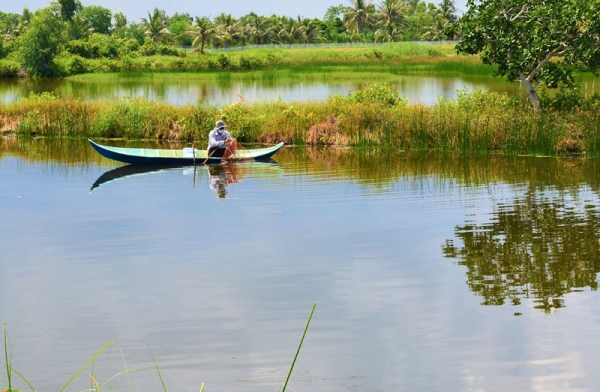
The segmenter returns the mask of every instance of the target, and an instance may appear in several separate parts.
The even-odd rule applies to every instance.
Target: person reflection
[[[229,184],[238,183],[237,172],[234,163],[224,163],[222,164],[210,165],[208,169],[209,177],[209,184],[210,188],[214,191],[219,199],[225,199],[227,195],[227,187]]]

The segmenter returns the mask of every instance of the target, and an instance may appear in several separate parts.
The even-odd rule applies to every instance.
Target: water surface
[[[198,390],[202,382],[207,390],[276,391],[284,381],[313,303],[319,302],[289,386],[298,391],[334,391],[595,390],[600,381],[596,364],[600,359],[600,297],[597,290],[600,267],[599,214],[600,165],[597,160],[498,156],[468,157],[376,151],[288,148],[279,151],[274,161],[196,168],[127,168],[99,157],[83,140],[2,139],[0,153],[0,321],[8,324],[13,353],[13,367],[26,376],[38,390],[58,390],[93,353],[114,337],[117,342],[97,359],[94,370],[100,382],[127,368],[153,368],[150,346],[169,390]],[[157,372],[138,371],[131,374],[134,390],[161,390]],[[121,390],[130,388],[123,374],[108,385]],[[77,379],[72,391],[91,387],[85,374]]]
[[[140,97],[177,105],[194,104],[198,102],[217,105],[229,104],[240,100],[239,94],[251,102],[280,100],[288,102],[325,99],[334,94],[347,94],[373,83],[387,83],[395,85],[400,95],[407,97],[410,101],[434,104],[440,97],[455,98],[458,90],[481,88],[513,94],[521,94],[520,84],[506,82],[500,79],[488,77],[400,76],[390,79],[347,80],[336,78],[334,74],[326,74],[313,80],[303,80],[306,75],[299,75],[299,79],[268,78],[257,80],[234,80],[229,74],[221,75],[215,79],[200,77],[194,78],[193,74],[184,79],[163,77],[157,73],[153,78],[137,79],[133,78],[111,79],[57,79],[35,80],[0,80],[0,98],[6,102],[18,101],[32,93],[51,92],[61,97],[88,100],[113,99],[117,97]]]

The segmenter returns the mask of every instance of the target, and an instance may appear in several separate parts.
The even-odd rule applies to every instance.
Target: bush
[[[73,40],[67,42],[66,47],[66,51],[74,55],[77,55],[84,58],[92,58],[92,52],[89,45],[87,41],[81,40]]]
[[[156,54],[157,52],[157,47],[155,43],[149,40],[146,40],[139,50],[142,55],[145,56],[152,56]]]
[[[17,61],[2,59],[0,62],[0,78],[10,78],[17,77],[20,72],[20,65]]]
[[[385,106],[393,106],[399,104],[405,104],[407,103],[406,99],[400,97],[398,92],[394,86],[385,84],[373,84],[363,89],[357,90],[346,98],[350,101],[361,103],[366,102],[377,102],[382,104]]]
[[[248,55],[250,56],[242,55],[241,55],[238,61],[238,69],[243,70],[255,70],[262,66],[262,61],[258,58],[254,56]]]
[[[225,70],[229,69],[231,65],[231,61],[229,57],[224,54],[221,53],[218,57],[217,59],[217,63],[219,67],[221,70]]]

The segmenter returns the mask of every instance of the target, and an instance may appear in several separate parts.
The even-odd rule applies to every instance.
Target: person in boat
[[[236,148],[236,140],[227,132],[225,123],[221,120],[217,120],[215,128],[209,134],[208,148],[207,152],[209,157],[221,157],[222,159],[226,159],[235,154]]]

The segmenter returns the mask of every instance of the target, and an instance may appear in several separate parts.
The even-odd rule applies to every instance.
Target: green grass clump
[[[199,54],[190,52],[185,57],[163,56],[135,56],[127,55],[117,58],[86,59],[77,55],[64,55],[56,60],[57,67],[64,76],[85,74],[77,77],[88,77],[95,74],[112,74],[117,73],[129,77],[151,73],[201,73],[205,74],[229,72],[236,73],[245,73],[255,71],[283,71],[288,70],[296,72],[313,73],[340,71],[355,73],[373,72],[399,74],[429,74],[434,73],[448,75],[490,75],[493,71],[493,67],[483,65],[477,57],[454,56],[452,45],[427,45],[405,42],[366,47],[361,46],[294,48],[277,47],[267,48],[255,48],[241,51]]]
[[[179,107],[140,99],[120,99],[88,102],[58,98],[49,94],[33,95],[19,102],[0,105],[0,119],[4,132],[26,135],[97,138],[114,138],[193,141],[199,145],[203,144],[217,119],[224,119],[233,135],[243,142],[328,145],[381,146],[409,151],[449,151],[466,153],[557,154],[585,153],[589,156],[600,155],[600,96],[595,95],[589,98],[564,94],[542,99],[545,110],[541,113],[534,112],[528,103],[517,97],[485,91],[461,92],[455,100],[441,99],[434,105],[410,104],[390,86],[375,84],[346,96],[334,95],[325,100],[287,103],[279,101],[248,104],[241,102],[223,106],[189,105]]]

